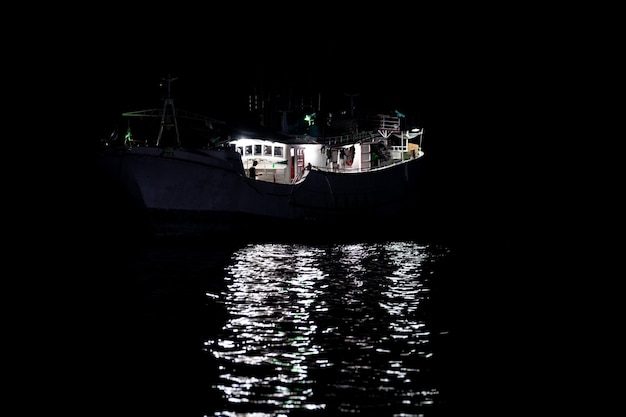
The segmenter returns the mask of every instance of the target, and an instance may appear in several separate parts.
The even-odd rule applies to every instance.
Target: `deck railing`
[[[380,136],[377,132],[371,131],[364,131],[353,134],[336,136],[320,138],[316,138],[318,142],[323,144],[330,145],[338,144],[351,143],[367,140]]]

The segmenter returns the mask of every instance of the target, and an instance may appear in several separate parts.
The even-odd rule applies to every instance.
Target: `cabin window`
[[[252,145],[248,145],[246,146],[245,147],[245,154],[246,156],[251,155],[252,155]]]
[[[264,145],[263,150],[264,155],[267,156],[271,156],[272,154],[272,147],[267,145]]]
[[[243,148],[242,146],[238,146],[237,148],[237,152],[241,154],[242,156],[243,154]]]
[[[254,145],[254,154],[257,155],[261,155],[262,153],[262,145]]]
[[[282,157],[283,155],[283,148],[280,146],[274,146],[274,156],[278,157]]]

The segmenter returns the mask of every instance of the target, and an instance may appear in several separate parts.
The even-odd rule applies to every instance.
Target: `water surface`
[[[212,387],[219,399],[212,412],[214,416],[260,417],[306,415],[331,415],[424,416],[435,415],[442,400],[437,372],[437,344],[432,341],[442,331],[434,326],[429,302],[432,280],[437,278],[432,266],[447,256],[447,249],[411,242],[386,242],[357,244],[321,245],[251,244],[236,250],[224,268],[224,287],[207,293],[207,298],[221,305],[225,312],[223,326],[205,341],[205,350],[216,361],[217,378]]]

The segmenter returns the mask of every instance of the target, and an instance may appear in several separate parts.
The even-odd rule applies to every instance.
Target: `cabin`
[[[255,179],[265,181],[280,183],[294,183],[303,178],[307,165],[322,170],[347,173],[354,172],[361,172],[384,167],[407,159],[419,152],[419,145],[408,141],[423,132],[398,132],[397,124],[394,129],[380,129],[376,131],[361,132],[357,134],[330,137],[322,139],[306,135],[289,137],[279,140],[249,133],[242,134],[227,143],[241,156],[246,174],[256,161]]]

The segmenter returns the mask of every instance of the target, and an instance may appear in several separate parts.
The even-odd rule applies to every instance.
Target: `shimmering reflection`
[[[207,348],[218,361],[220,375],[217,387],[225,399],[224,409],[214,415],[258,416],[288,414],[296,410],[307,410],[308,414],[351,413],[391,409],[396,415],[421,416],[436,399],[439,391],[428,378],[429,358],[433,355],[428,324],[422,310],[429,293],[429,278],[423,267],[426,261],[446,253],[410,242],[322,246],[300,246],[276,244],[250,245],[237,251],[226,269],[226,289],[218,298],[228,312],[228,320],[215,339],[207,341]]]

